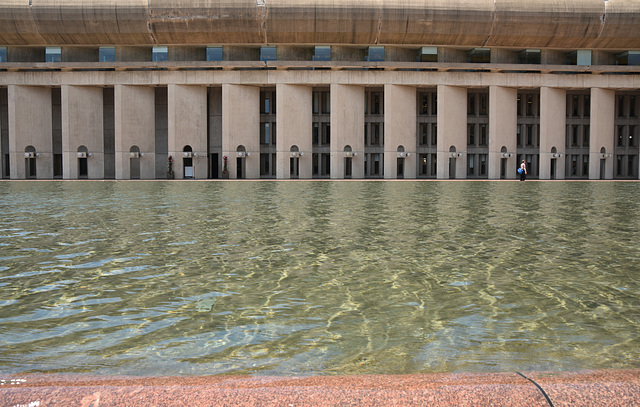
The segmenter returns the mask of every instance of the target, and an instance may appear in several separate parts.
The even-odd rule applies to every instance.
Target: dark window
[[[538,49],[527,49],[520,52],[518,56],[518,64],[541,64],[541,51]]]
[[[312,132],[312,144],[314,145],[318,145],[319,143],[319,123],[315,122],[313,123]]]
[[[100,47],[99,50],[99,62],[115,62],[116,59],[115,54],[115,47]]]
[[[47,47],[45,51],[45,62],[61,62],[61,48],[59,47]]]
[[[385,51],[383,46],[370,46],[368,49],[367,61],[374,62],[385,61]]]
[[[624,145],[624,130],[625,126],[617,126],[617,136],[616,141],[617,139],[616,145],[619,147],[623,147]]]
[[[475,145],[475,124],[471,123],[472,124],[468,124],[468,145]]]
[[[268,46],[264,46],[260,48],[260,61],[273,61],[277,60],[277,58],[276,47]]]
[[[209,61],[222,61],[223,59],[223,50],[222,46],[216,46],[214,47],[207,47],[206,52],[206,60]]]
[[[331,47],[329,46],[315,46],[315,49],[313,57],[313,61],[331,61]]]
[[[479,114],[482,115],[487,115],[488,113],[488,94],[484,93],[483,93],[479,95],[480,97],[480,110]]]
[[[484,146],[488,145],[488,140],[487,125],[485,124],[481,124],[479,125],[480,129],[480,145]]]
[[[168,59],[168,47],[166,46],[154,46],[152,52],[152,61],[156,62],[167,61]]]

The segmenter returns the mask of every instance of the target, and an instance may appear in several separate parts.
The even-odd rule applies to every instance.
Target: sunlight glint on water
[[[539,370],[640,367],[640,214],[640,184],[628,182],[284,182],[2,182],[0,186],[0,370],[5,373],[32,372],[72,372],[145,375],[213,374],[230,373],[293,375]]]

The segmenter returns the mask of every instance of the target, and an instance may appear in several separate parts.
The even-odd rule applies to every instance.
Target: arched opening
[[[403,179],[404,177],[404,160],[408,155],[405,151],[405,150],[404,146],[400,145],[397,148],[397,162],[396,175],[398,179]]]
[[[449,161],[449,179],[455,179],[456,177],[456,159],[457,157],[456,150],[455,146],[451,145],[449,149],[450,154]]]
[[[140,179],[140,156],[141,156],[139,147],[134,145],[130,149],[130,174],[129,179]]]
[[[352,177],[352,165],[353,167],[352,159],[355,154],[352,150],[351,146],[350,145],[346,145],[343,150],[344,154],[344,178],[347,179],[351,179]]]
[[[25,149],[25,178],[30,179],[37,179],[37,170],[36,159],[37,155],[36,150],[34,146],[29,145]]]
[[[194,177],[193,156],[193,151],[191,145],[186,145],[183,149],[183,178],[190,179]]]
[[[82,145],[77,148],[77,171],[79,179],[88,179],[88,155],[89,157],[87,146]]]
[[[246,160],[247,154],[246,149],[243,145],[239,145],[236,150],[236,179],[242,179],[246,178]]]
[[[290,149],[290,179],[299,179],[299,161],[302,154],[301,154],[297,145],[293,145]]]
[[[506,179],[508,160],[508,150],[506,146],[502,146],[500,150],[501,155],[499,156],[501,157],[500,162],[500,179]]]
[[[554,145],[551,149],[550,170],[550,179],[556,179],[557,163],[557,159],[558,155],[557,153],[557,149]]]

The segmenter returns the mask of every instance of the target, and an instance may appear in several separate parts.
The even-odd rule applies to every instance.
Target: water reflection
[[[278,374],[335,374],[639,367],[640,285],[634,277],[640,265],[636,244],[640,236],[639,208],[640,184],[620,182],[196,182],[0,182],[0,362],[2,372],[52,371],[143,375],[241,373]]]

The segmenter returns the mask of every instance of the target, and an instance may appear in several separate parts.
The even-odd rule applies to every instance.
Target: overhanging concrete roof
[[[17,46],[72,45],[136,45],[283,44],[432,45],[475,47],[495,47],[625,49],[640,48],[640,5],[636,0],[338,0],[44,0],[0,0],[0,45]]]

